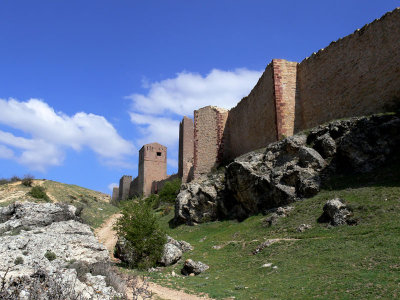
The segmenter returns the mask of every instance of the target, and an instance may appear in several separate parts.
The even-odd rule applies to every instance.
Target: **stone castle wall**
[[[180,123],[179,132],[179,157],[178,161],[179,163],[178,170],[178,174],[181,179],[183,183],[189,182],[193,177],[193,167],[194,137],[194,133],[193,120],[185,116]]]
[[[162,180],[157,181],[153,181],[152,186],[151,193],[154,194],[158,194],[162,188],[163,188],[166,183],[174,180],[180,178],[179,174],[175,174],[167,176],[167,178]]]
[[[301,125],[297,127],[297,131],[324,123],[333,119],[363,115],[384,111],[386,105],[390,105],[396,98],[400,98],[400,9],[396,9],[362,28],[350,35],[331,43],[328,47],[319,51],[299,64],[298,72],[301,106]]]
[[[225,111],[217,127],[219,108],[208,106],[194,111],[194,170],[195,178],[208,172],[224,159],[228,161],[244,153],[264,147],[270,143],[300,131],[335,119],[384,112],[400,102],[400,9],[396,9],[361,29],[321,50],[300,63],[277,59],[272,60],[251,92],[229,111]]]
[[[272,64],[269,64],[256,85],[247,97],[244,98],[233,108],[229,112],[225,133],[227,141],[227,146],[224,155],[226,159],[230,159],[255,149],[260,148],[267,144],[276,140],[275,111]]]
[[[112,203],[114,204],[118,202],[119,196],[119,188],[117,187],[113,187],[112,193],[111,202]]]
[[[194,178],[206,173],[217,163],[222,159],[224,148],[224,134],[225,126],[228,116],[228,111],[224,109],[212,106],[207,106],[194,112]]]

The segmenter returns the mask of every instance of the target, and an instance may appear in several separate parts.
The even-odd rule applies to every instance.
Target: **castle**
[[[365,115],[391,110],[400,104],[400,8],[397,8],[351,34],[334,42],[300,62],[292,62],[282,59],[274,59],[267,67],[256,85],[247,97],[243,98],[235,107],[229,110],[212,106],[204,107],[194,111],[194,121],[185,116],[180,124],[179,139],[179,167],[178,174],[171,176],[181,178],[183,182],[187,182],[209,172],[212,168],[250,151],[261,148],[284,137],[336,119]],[[145,195],[155,192],[170,179],[160,166],[166,163],[166,147],[155,143],[142,146],[146,149],[147,156],[139,156],[139,176],[132,182],[130,176],[122,176],[119,187],[113,191],[113,200],[122,199],[135,193]],[[161,155],[165,155],[165,160],[154,157],[154,151],[144,147],[159,147]]]

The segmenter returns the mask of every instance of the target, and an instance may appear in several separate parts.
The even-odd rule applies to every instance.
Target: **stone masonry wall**
[[[376,113],[386,110],[386,106],[392,104],[396,98],[400,99],[400,9],[398,8],[349,35],[332,43],[326,48],[319,51],[301,62],[298,67],[298,75],[301,103],[301,126],[297,127],[295,131],[313,127],[334,119]]]
[[[243,98],[236,106],[230,110],[227,122],[225,133],[227,137],[227,146],[224,155],[226,159],[231,159],[252,150],[264,147],[269,143],[276,141],[277,134],[276,125],[276,118],[274,96],[274,88],[272,64],[269,64],[256,85],[247,97]]]
[[[208,106],[194,111],[194,179],[210,171],[212,167],[219,163],[224,151],[224,134],[225,126],[228,116],[228,111],[224,109],[212,106]]]
[[[130,184],[132,180],[132,176],[125,175],[121,177],[119,184],[119,200],[126,200],[129,196]]]
[[[117,203],[119,198],[119,188],[117,187],[113,187],[111,202],[113,204]]]
[[[131,182],[130,187],[129,196],[130,198],[138,196],[142,194],[142,191],[139,190],[139,177],[137,177]]]
[[[174,175],[169,175],[166,179],[158,181],[153,181],[151,191],[152,194],[158,194],[163,187],[164,187],[165,183],[172,181],[178,178],[180,178],[179,174],[172,174]]]
[[[193,158],[194,146],[193,142],[194,138],[194,133],[193,120],[185,116],[180,123],[179,136],[179,145],[178,174],[181,179],[183,183],[189,182],[193,177]]]
[[[291,62],[281,59],[272,59],[273,74],[276,120],[277,139],[279,140],[283,137],[293,135],[295,123],[296,103],[299,102],[297,90],[297,70],[298,62]]]

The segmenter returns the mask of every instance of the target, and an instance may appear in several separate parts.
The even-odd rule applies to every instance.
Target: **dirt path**
[[[211,300],[211,298],[198,296],[185,293],[186,292],[171,289],[166,287],[161,286],[155,283],[148,282],[148,286],[149,290],[153,293],[152,299],[178,300]],[[115,214],[105,221],[102,226],[95,230],[95,234],[97,238],[100,242],[106,246],[110,253],[110,257],[114,260],[113,253],[114,247],[116,243],[117,239],[116,232],[112,229],[115,222],[122,214]]]

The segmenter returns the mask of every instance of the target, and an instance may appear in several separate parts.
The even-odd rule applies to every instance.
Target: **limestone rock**
[[[362,117],[336,121],[316,127],[307,134],[299,134],[268,145],[264,152],[254,151],[238,157],[226,167],[224,175],[222,172],[201,177],[188,184],[184,184],[176,200],[175,207],[175,222],[180,223],[185,223],[189,225],[220,219],[244,219],[250,216],[274,208],[288,205],[296,200],[316,195],[319,191],[322,183],[333,175],[366,172],[373,170],[400,153],[400,118],[396,115],[376,115],[369,117]],[[272,216],[271,223],[275,222]]]
[[[203,272],[210,268],[209,267],[209,266],[199,261],[194,261],[190,259],[187,259],[184,264],[183,268],[181,269],[181,273],[186,276],[187,276],[191,274],[198,275]]]
[[[78,262],[88,266],[98,263],[108,263],[109,257],[107,249],[97,241],[89,226],[78,222],[75,217],[75,208],[71,206],[50,203],[40,204],[25,202],[19,202],[0,209],[0,278],[6,274],[6,287],[2,298],[17,293],[20,299],[29,299],[32,285],[39,285],[46,281],[51,287],[47,287],[48,295],[42,295],[40,299],[50,299],[51,293],[51,288],[71,289],[77,295],[81,295],[82,299],[92,299],[100,290],[105,299],[109,299],[115,296],[122,296],[111,287],[107,286],[104,278],[96,277],[96,288],[91,288],[92,284],[78,278],[76,270],[70,267],[72,262]]]
[[[187,184],[183,184],[180,192],[177,196],[175,204],[175,221],[178,223],[185,223],[189,225],[193,225],[199,223],[216,220],[218,215],[218,204],[221,198],[221,193],[224,189],[223,179],[224,175],[223,173],[208,177],[204,176],[197,180]]]
[[[337,199],[328,200],[324,206],[323,209],[324,213],[329,219],[331,225],[336,226],[345,224],[348,219],[352,214],[348,209],[341,199],[335,198]]]
[[[169,243],[168,243],[164,245],[163,255],[160,261],[160,263],[164,266],[169,266],[177,262],[182,256],[182,251],[176,245]]]
[[[312,228],[313,227],[309,224],[302,224],[298,226],[296,230],[299,232],[305,232],[307,230]]]
[[[164,266],[168,266],[174,264],[181,259],[183,253],[192,250],[193,248],[190,244],[184,241],[177,241],[171,237],[167,235],[167,242],[164,246],[162,257],[158,263]],[[119,237],[117,242],[115,248],[114,256],[120,259],[124,262],[129,264],[133,266],[137,265],[139,259],[135,252],[135,250],[123,237]]]

